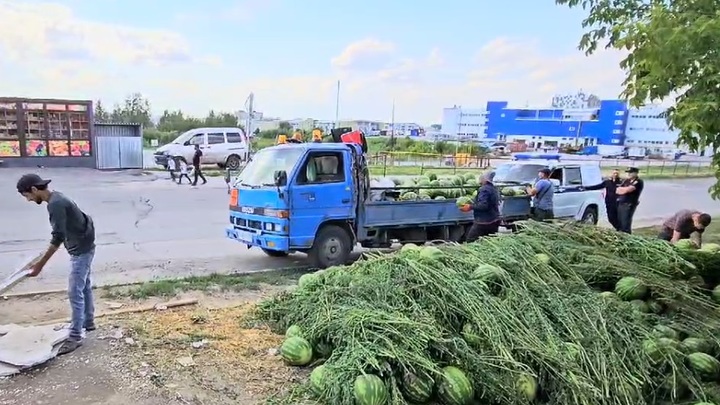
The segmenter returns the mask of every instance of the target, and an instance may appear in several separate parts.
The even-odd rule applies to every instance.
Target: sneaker
[[[58,352],[58,356],[68,354],[74,351],[80,347],[82,346],[82,341],[69,339],[64,342],[61,346]]]
[[[95,324],[94,323],[89,325],[88,325],[84,327],[85,331],[90,332],[95,331],[97,328]]]

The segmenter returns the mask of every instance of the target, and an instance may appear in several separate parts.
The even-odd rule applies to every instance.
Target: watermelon
[[[452,181],[453,185],[457,186],[461,186],[464,184],[465,180],[462,175],[458,175],[454,177],[453,176]]]
[[[679,333],[674,329],[668,326],[664,325],[656,325],[653,329],[653,334],[658,337],[663,337],[675,340],[679,340]]]
[[[720,303],[720,285],[718,286],[716,286],[712,291],[712,296],[713,300],[717,303]]]
[[[516,389],[518,393],[521,397],[525,399],[529,402],[533,402],[537,398],[538,390],[538,385],[537,381],[534,376],[523,374],[517,379],[516,384]]]
[[[325,365],[321,365],[312,370],[310,377],[310,385],[312,390],[315,394],[320,395],[323,393],[325,386],[326,374],[326,370]]]
[[[711,354],[713,345],[708,341],[700,338],[688,337],[681,342],[680,346],[683,351],[687,353],[702,353]]]
[[[286,330],[285,337],[292,337],[296,336],[299,337],[303,337],[303,332],[301,328],[297,325],[292,325]]]
[[[542,264],[549,264],[551,259],[549,258],[551,257],[546,254],[541,253],[537,254],[535,256],[536,261],[537,261]]]
[[[441,195],[437,195],[439,196],[434,197],[434,200],[446,200],[446,197]]]
[[[701,248],[700,250],[704,252],[715,253],[716,253],[720,252],[720,244],[714,243],[704,243]]]
[[[321,340],[315,345],[314,352],[318,357],[323,359],[327,359],[331,356],[333,349],[332,345],[326,341],[325,340]]]
[[[317,276],[314,274],[303,274],[298,280],[298,287],[300,288],[304,288],[315,282],[317,280]]]
[[[511,197],[511,196],[515,196],[516,194],[515,190],[512,188],[506,187],[501,190],[501,195]]]
[[[423,247],[420,252],[420,256],[422,259],[433,260],[437,260],[443,257],[444,257],[444,253],[439,248],[432,246],[426,246],[428,247]]]
[[[430,173],[429,175],[428,173],[428,178],[432,181],[437,181],[437,175],[434,173]]]
[[[467,173],[463,176],[465,180],[465,182],[467,182],[473,180],[475,180],[477,183],[477,179],[475,175],[471,173]]]
[[[622,300],[626,301],[641,300],[645,298],[649,291],[648,287],[639,279],[632,277],[623,277],[616,283],[615,292]]]
[[[442,369],[442,374],[437,386],[437,393],[442,402],[447,405],[467,405],[474,397],[474,388],[472,383],[465,373],[457,367],[447,366]]]
[[[430,180],[426,178],[422,178],[417,181],[417,186],[420,187],[430,187]]]
[[[675,241],[675,245],[678,249],[685,250],[695,250],[696,248],[695,244],[690,240],[688,239],[682,239],[676,242]]]
[[[312,361],[313,350],[311,344],[304,338],[298,336],[294,336],[286,339],[281,346],[280,353],[283,359],[289,364],[295,366],[303,366],[308,364]]]
[[[477,328],[471,323],[464,323],[461,334],[463,338],[466,342],[472,346],[481,346],[482,340],[478,333]]]
[[[618,299],[617,295],[613,292],[609,291],[605,291],[598,294],[604,299],[612,300],[616,300]]]
[[[401,388],[403,393],[403,397],[409,402],[418,404],[425,403],[429,400],[433,393],[434,386],[434,382],[431,376],[424,372],[412,373],[408,372],[403,375]]]
[[[649,306],[645,301],[641,300],[633,300],[629,303],[633,305],[634,309],[635,310],[641,313],[648,313],[650,312],[650,308]]]
[[[404,244],[401,249],[401,252],[418,251],[422,248],[417,245],[412,243],[406,243],[408,244]]]
[[[358,405],[382,405],[387,403],[388,399],[388,391],[386,385],[380,377],[371,374],[359,375],[355,380],[353,388],[355,403]]]
[[[710,355],[705,353],[698,352],[690,354],[686,357],[688,365],[700,376],[707,381],[715,381],[720,373],[720,361],[719,361]]]
[[[406,192],[400,195],[400,200],[407,201],[413,201],[418,199],[418,194],[414,192]]]
[[[440,182],[437,180],[431,180],[430,183],[430,187],[440,187]]]
[[[480,264],[471,275],[471,279],[481,281],[490,289],[487,291],[497,294],[502,287],[502,282],[505,277],[507,277],[507,273],[504,269],[488,264]]]
[[[459,197],[456,202],[456,204],[458,207],[462,207],[465,205],[471,205],[472,203],[472,199],[469,197],[468,197],[462,196],[464,197]]]
[[[678,345],[678,341],[668,338],[663,337],[656,339],[649,339],[643,342],[643,348],[646,353],[653,361],[657,362],[661,360],[676,350]]]

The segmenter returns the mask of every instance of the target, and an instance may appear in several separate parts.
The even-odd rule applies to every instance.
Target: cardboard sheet
[[[4,294],[13,287],[27,277],[30,272],[30,266],[38,260],[43,254],[39,254],[31,259],[25,261],[21,268],[2,281],[0,281],[0,294]]]

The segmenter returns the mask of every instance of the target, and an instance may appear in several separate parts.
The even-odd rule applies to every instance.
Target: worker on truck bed
[[[618,215],[618,207],[616,190],[622,181],[619,176],[619,170],[613,170],[610,177],[604,180],[600,184],[591,186],[585,187],[586,190],[603,190],[605,204],[608,220],[615,230],[620,230],[620,227]]]
[[[711,223],[711,215],[695,210],[685,209],[677,212],[663,223],[661,231],[658,238],[674,243],[682,239],[690,239],[699,249],[702,245],[702,235],[707,226]]]
[[[533,197],[533,203],[534,203],[531,215],[531,219],[538,221],[545,221],[552,220],[554,216],[553,208],[554,186],[549,177],[551,173],[550,169],[546,168],[542,168],[538,173],[539,178],[533,187],[527,187],[527,193]]]
[[[463,212],[472,210],[474,218],[473,223],[466,236],[466,241],[473,242],[482,237],[497,234],[500,223],[500,212],[499,208],[500,200],[500,195],[493,183],[495,172],[488,172],[483,175],[481,179],[481,185],[472,204],[462,207]]]

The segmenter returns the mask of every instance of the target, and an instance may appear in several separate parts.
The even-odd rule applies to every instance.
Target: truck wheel
[[[337,226],[330,225],[322,228],[318,233],[312,247],[308,252],[308,256],[312,265],[322,269],[338,265],[344,265],[349,261],[349,257],[352,250],[352,243],[351,239],[345,230]]]
[[[581,222],[586,224],[597,225],[598,221],[598,211],[596,207],[587,207],[584,212],[581,219]]]
[[[241,161],[239,156],[235,155],[232,155],[227,158],[225,165],[228,169],[232,170],[236,170],[240,167]]]
[[[287,257],[289,253],[287,252],[274,250],[268,249],[263,248],[262,251],[269,256],[278,258],[283,257]]]

